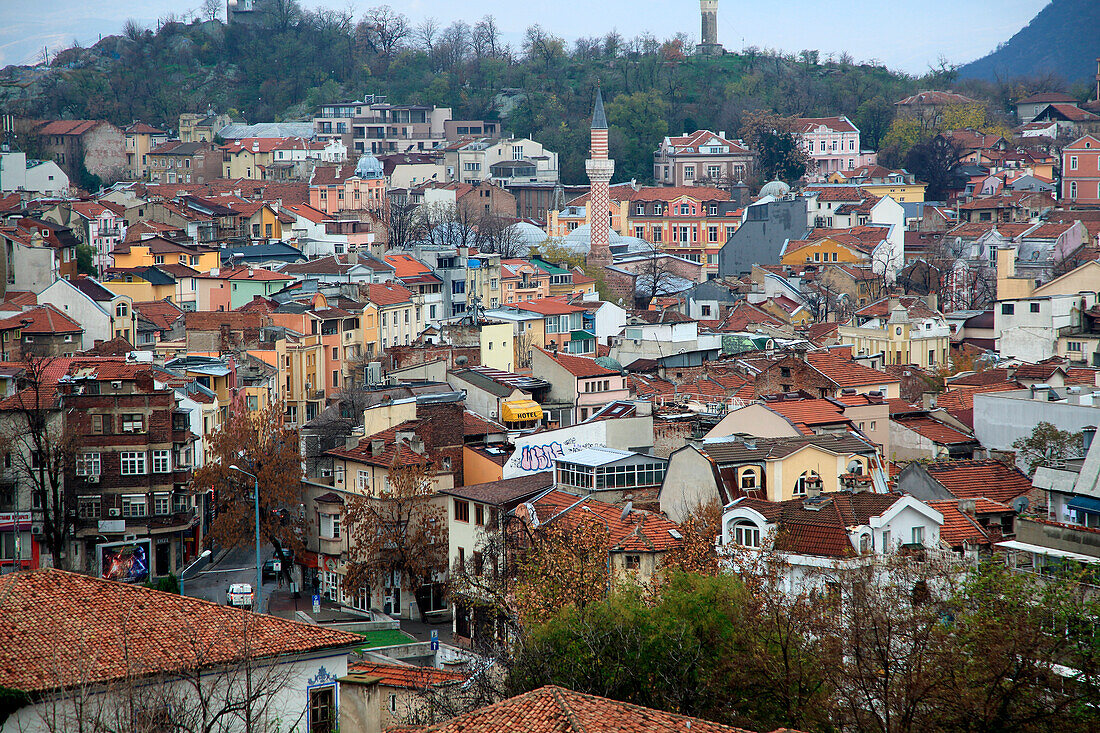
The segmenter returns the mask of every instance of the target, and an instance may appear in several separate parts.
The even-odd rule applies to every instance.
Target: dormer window
[[[759,548],[761,545],[761,535],[760,530],[756,525],[749,521],[745,520],[738,520],[731,526],[729,534],[734,544],[744,547]]]

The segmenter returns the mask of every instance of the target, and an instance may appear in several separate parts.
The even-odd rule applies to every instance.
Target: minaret
[[[605,267],[613,263],[609,246],[609,214],[610,208],[609,183],[614,171],[614,161],[608,158],[608,126],[603,104],[601,90],[597,88],[591,123],[591,145],[590,156],[585,165],[590,182],[589,207],[590,249],[587,260],[589,265]]]
[[[697,46],[697,52],[705,54],[720,54],[724,51],[718,42],[717,20],[718,0],[700,0],[701,18],[701,29],[700,42]]]

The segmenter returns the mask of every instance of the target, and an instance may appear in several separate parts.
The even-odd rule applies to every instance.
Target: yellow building
[[[480,343],[480,361],[481,365],[507,372],[515,371],[515,332],[513,324],[509,322],[497,322],[481,324],[479,337]]]
[[[930,371],[948,365],[950,342],[950,328],[942,314],[928,306],[922,299],[914,297],[880,299],[857,311],[849,323],[837,327],[840,344],[850,345],[854,356],[873,356],[881,353],[885,365],[902,365],[913,364]]]
[[[858,185],[867,192],[877,197],[889,196],[898,203],[924,202],[927,184],[916,180],[913,175],[904,170],[892,170],[876,165],[865,165],[850,171],[832,173],[827,179],[829,183],[836,184]]]
[[[184,265],[200,272],[208,272],[213,268],[218,268],[220,264],[220,255],[218,249],[205,247],[183,245],[158,236],[146,239],[121,243],[110,253],[114,267],[127,269],[163,265]]]
[[[278,138],[247,138],[233,141],[222,146],[223,156],[223,177],[233,179],[239,178],[260,180],[264,178],[264,169],[274,161],[273,154],[273,148],[284,140]]]
[[[491,254],[480,254],[467,259],[467,302],[471,302],[475,296],[480,299],[480,303],[483,308],[496,308],[501,306],[504,302],[501,264],[499,255]]]
[[[806,240],[788,240],[781,256],[781,265],[801,268],[805,264],[823,264],[827,263],[850,264],[861,264],[871,261],[871,255],[858,239],[844,235],[838,235]]]
[[[251,239],[282,239],[282,223],[277,212],[269,205],[265,203],[251,203],[247,204],[235,203],[231,207],[241,214],[241,226]]]
[[[115,294],[127,296],[135,302],[146,302],[164,300],[171,302],[176,302],[177,289],[175,279],[154,268],[140,269],[135,270],[119,271],[106,273],[101,284]]]

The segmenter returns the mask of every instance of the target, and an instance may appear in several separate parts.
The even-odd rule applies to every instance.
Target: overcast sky
[[[733,51],[748,45],[794,52],[817,48],[823,56],[848,50],[857,60],[876,59],[904,72],[922,73],[942,55],[957,64],[983,56],[1023,27],[1049,0],[844,0],[777,0],[745,2],[719,1],[719,41]],[[511,0],[412,0],[392,3],[416,21],[430,15],[445,23],[459,18],[471,23],[485,14],[493,14],[509,42],[517,45],[525,27],[536,22],[566,39],[603,34],[612,29],[627,37],[648,31],[662,39],[682,30],[697,39],[699,31],[698,5],[695,1],[604,0],[598,3],[518,2]],[[42,47],[64,48],[76,40],[85,45],[94,44],[100,36],[120,32],[127,17],[152,26],[157,18],[171,12],[181,14],[200,7],[199,0],[0,0],[0,65],[33,63],[42,59]],[[358,13],[382,2],[355,0],[303,0],[306,7],[352,5]]]

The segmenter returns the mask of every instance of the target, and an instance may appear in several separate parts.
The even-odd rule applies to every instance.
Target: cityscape
[[[1100,7],[1085,0],[1053,0],[997,47],[903,71],[853,50],[780,50],[736,32],[754,11],[713,0],[682,8],[679,26],[628,37],[581,16],[517,27],[470,2],[442,21],[415,7],[307,5],[296,0],[206,0],[148,23],[125,15],[94,43],[53,44],[0,72],[0,730],[4,733],[415,733],[547,732],[882,733],[1100,730],[1100,251],[1100,42]],[[40,43],[35,26],[11,26],[12,44]]]

